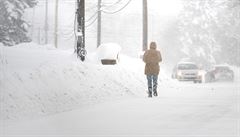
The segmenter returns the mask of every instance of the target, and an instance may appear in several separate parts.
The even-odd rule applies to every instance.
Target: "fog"
[[[38,3],[34,6],[35,0],[30,0],[15,1],[9,0],[0,0],[0,117],[0,136],[44,136],[48,135],[73,136],[142,136],[146,135],[153,136],[169,136],[176,137],[180,135],[187,136],[239,136],[239,116],[240,48],[240,0],[148,0],[148,43],[155,41],[162,56],[157,91],[159,95],[148,98],[148,87],[144,70],[145,64],[142,60],[142,25],[142,0],[102,0],[101,9],[102,17],[101,40],[102,46],[97,49],[97,0],[85,0],[85,15],[86,41],[85,45],[87,52],[86,60],[82,62],[74,52],[75,40],[75,19],[76,5],[75,0],[59,0],[58,7],[58,19],[55,20],[56,0],[36,0]],[[103,58],[107,62],[112,61],[114,65],[102,65]],[[56,33],[58,38],[58,44],[54,46],[54,37]],[[46,17],[46,13],[45,3],[48,2],[48,13]],[[56,20],[58,24],[57,31],[54,30]]]
[[[182,0],[171,0],[167,1],[163,0],[148,0],[148,42],[152,41],[156,41],[167,63],[174,64],[179,61],[179,58],[187,57],[196,60],[205,65],[223,63],[227,63],[233,65],[239,65],[240,62],[239,51],[240,46],[239,41],[239,15],[239,0],[232,1],[224,0],[220,1]],[[137,58],[142,49],[142,2],[138,0],[124,1],[109,1],[105,0],[102,5],[102,32],[101,43],[117,43],[121,45],[123,49],[123,53]],[[75,2],[74,0],[59,0],[59,17],[58,21],[59,25],[58,29],[59,43],[59,48],[73,48],[75,39],[74,34]],[[44,17],[45,19],[45,1],[41,0],[34,9],[29,9],[25,16],[32,25],[30,33],[34,41],[40,43],[44,43],[44,38],[45,34],[44,30],[45,22]],[[97,20],[96,22],[97,0],[93,1],[86,1],[86,25],[86,49],[91,52],[95,50],[97,46]],[[49,29],[49,44],[53,43],[55,6],[55,1],[49,1],[48,21]],[[113,14],[109,14],[108,12],[113,12],[126,5],[128,4],[124,9]]]

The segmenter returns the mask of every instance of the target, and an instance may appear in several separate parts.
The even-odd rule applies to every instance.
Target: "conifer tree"
[[[27,35],[27,29],[29,25],[24,19],[23,16],[24,12],[26,8],[30,8],[34,7],[37,3],[37,1],[35,0],[0,0],[0,42],[7,46],[12,46],[16,44],[28,41],[32,41],[31,40]]]

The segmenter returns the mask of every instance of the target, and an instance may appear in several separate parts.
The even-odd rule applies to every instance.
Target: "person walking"
[[[146,50],[143,56],[143,60],[145,63],[145,74],[147,78],[148,88],[148,97],[152,97],[152,92],[154,96],[158,96],[157,90],[158,78],[159,73],[160,69],[159,63],[163,61],[162,60],[161,54],[159,50],[157,50],[157,46],[156,42],[151,42],[150,45],[150,49]]]

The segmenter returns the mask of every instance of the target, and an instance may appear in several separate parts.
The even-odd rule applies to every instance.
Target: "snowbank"
[[[65,51],[52,48],[49,46],[41,46],[34,44],[24,44],[14,47],[0,47],[1,59],[1,67],[0,84],[1,92],[0,101],[1,107],[0,116],[1,114],[0,120],[4,120],[19,119],[39,117],[39,116],[53,114],[101,102],[105,100],[114,99],[124,96],[139,95],[146,95],[144,90],[146,85],[143,73],[143,63],[138,59],[132,59],[127,57],[123,57],[122,63],[112,66],[105,66],[88,62],[82,62],[75,57],[76,55],[71,51]],[[126,66],[123,60],[127,58],[128,65],[131,61],[131,66]],[[138,64],[138,70],[134,69],[135,68],[134,64]]]
[[[107,44],[102,44],[98,47],[97,52],[98,58],[101,59],[117,59],[117,55],[120,53],[121,49],[120,45],[119,45],[115,43],[105,43]]]

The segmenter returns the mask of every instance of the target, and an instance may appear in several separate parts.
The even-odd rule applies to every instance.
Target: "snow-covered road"
[[[68,137],[73,136],[109,136],[113,137],[118,136],[148,136],[177,137],[181,136],[196,137],[206,137],[210,136],[219,137],[240,137],[240,115],[239,111],[240,103],[240,87],[232,83],[204,84],[194,84],[185,82],[187,83],[179,83],[173,87],[166,87],[162,85],[159,90],[160,96],[155,98],[137,97],[131,97],[102,103],[72,111],[44,117],[38,120],[20,122],[12,124],[4,123],[1,128],[1,136],[7,135],[28,136],[64,136]]]

